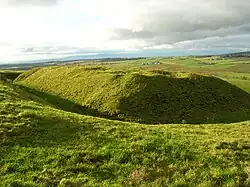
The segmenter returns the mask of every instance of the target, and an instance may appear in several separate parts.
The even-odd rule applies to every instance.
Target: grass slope
[[[57,95],[62,98],[69,100],[83,106],[87,109],[92,110],[92,114],[105,117],[129,121],[134,121],[144,123],[180,123],[184,120],[190,123],[214,123],[223,122],[225,123],[249,120],[250,116],[250,95],[237,87],[217,78],[190,74],[171,73],[163,71],[143,71],[139,72],[129,71],[112,71],[108,69],[97,68],[87,68],[79,66],[71,66],[67,67],[54,67],[31,70],[19,76],[15,83],[30,88],[51,94]]]
[[[142,125],[131,123],[113,121],[70,113],[55,109],[42,103],[33,102],[30,98],[30,93],[8,83],[0,82],[0,186],[34,187],[55,186],[73,187],[82,186],[199,186],[250,186],[249,174],[250,160],[250,122],[233,124],[201,125]]]

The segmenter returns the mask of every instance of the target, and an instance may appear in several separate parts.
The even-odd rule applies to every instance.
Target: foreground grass
[[[113,121],[70,113],[55,109],[44,104],[34,102],[28,99],[23,91],[4,83],[0,83],[1,94],[0,99],[0,186],[131,186],[245,186],[250,185],[249,175],[250,159],[250,122],[246,122],[231,124],[199,125],[146,125]]]

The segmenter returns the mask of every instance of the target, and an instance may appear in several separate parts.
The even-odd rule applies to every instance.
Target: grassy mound
[[[58,186],[65,187],[70,186],[74,187],[83,186],[200,186],[249,186],[250,148],[250,122],[233,124],[201,125],[140,125],[132,123],[114,121],[87,116],[75,114],[55,109],[45,104],[32,101],[26,97],[32,97],[20,88],[0,81],[0,186],[37,187],[47,186],[54,187]]]
[[[99,115],[129,121],[133,121],[145,123],[179,123],[183,122],[192,123],[234,122],[239,121],[248,120],[250,115],[250,95],[235,86],[217,78],[190,74],[182,74],[160,71],[128,72],[107,70],[99,68],[86,68],[79,66],[72,66],[68,67],[54,67],[32,70],[20,75],[16,81],[17,84],[34,89],[59,96],[59,97],[73,101],[85,107],[95,110]]]

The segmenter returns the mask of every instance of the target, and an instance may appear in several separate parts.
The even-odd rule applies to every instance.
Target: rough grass
[[[250,160],[250,122],[245,122],[232,124],[200,125],[146,125],[108,120],[99,118],[75,114],[52,108],[45,103],[32,101],[33,96],[21,88],[0,81],[1,96],[0,105],[0,186],[10,186],[27,187],[62,186],[66,187],[71,186],[75,187],[82,186],[202,186],[250,186],[249,174]]]
[[[225,123],[249,120],[250,112],[250,95],[244,91],[218,78],[184,73],[172,73],[164,71],[117,71],[95,67],[89,68],[78,66],[71,66],[67,67],[54,67],[32,70],[25,73],[19,76],[15,83],[25,87],[56,95],[61,98],[65,99],[89,109],[94,115],[116,119],[145,123],[179,123],[183,122],[190,123]]]

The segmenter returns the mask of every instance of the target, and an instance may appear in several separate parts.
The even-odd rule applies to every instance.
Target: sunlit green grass
[[[27,100],[18,94],[12,97],[18,99],[7,98],[1,102],[1,115],[0,126],[1,130],[0,149],[1,156],[0,163],[1,168],[0,173],[0,186],[110,186],[176,186],[180,185],[191,186],[241,186],[250,184],[247,168],[250,166],[250,121],[236,124],[196,125],[144,125],[108,120],[65,112],[37,103]],[[1,83],[1,88],[16,94],[12,88],[4,87]]]
[[[226,79],[227,81],[234,85],[236,85],[240,88],[248,92],[249,94],[250,92],[250,80],[246,80],[236,79],[232,79],[228,78],[230,79]]]

